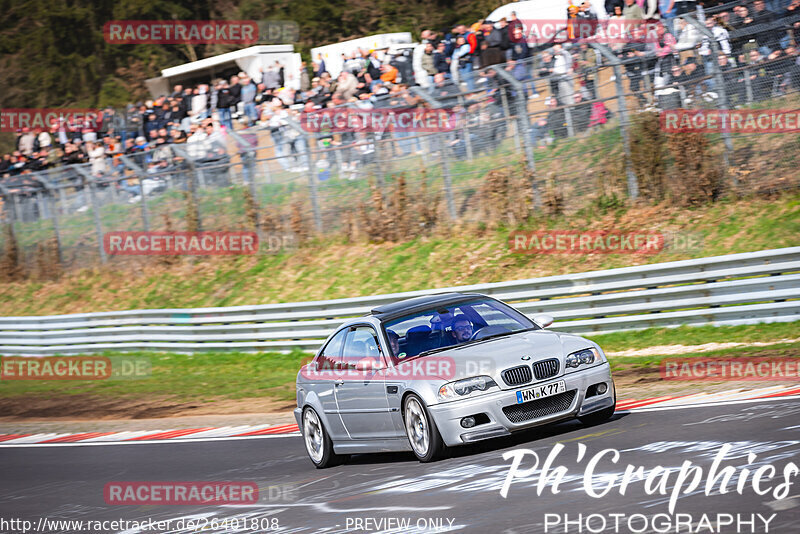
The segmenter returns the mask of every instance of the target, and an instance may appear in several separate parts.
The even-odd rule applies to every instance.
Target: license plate
[[[565,381],[560,381],[522,390],[516,392],[517,400],[517,404],[518,404],[554,395],[565,391]]]

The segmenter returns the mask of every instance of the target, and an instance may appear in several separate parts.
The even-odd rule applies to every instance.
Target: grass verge
[[[309,358],[309,354],[298,351],[289,354],[273,353],[201,353],[192,355],[171,353],[134,352],[128,353],[106,352],[101,355],[127,361],[140,359],[149,362],[149,374],[138,378],[85,381],[51,380],[0,380],[0,407],[6,406],[3,412],[20,413],[20,405],[47,401],[54,413],[69,413],[72,408],[82,414],[90,412],[92,403],[105,413],[121,413],[122,407],[112,409],[105,406],[123,399],[131,402],[146,401],[164,406],[178,406],[210,404],[220,401],[234,401],[250,399],[269,399],[291,404],[295,397],[295,377],[301,365]],[[710,327],[663,329],[653,329],[639,332],[609,334],[591,337],[608,351],[672,344],[693,345],[715,341],[772,342],[795,337],[798,323],[779,323],[775,324],[714,328]],[[680,354],[680,358],[703,357],[800,357],[800,341],[760,347],[738,347],[699,353]],[[612,369],[617,372],[646,370],[656,374],[662,361],[676,355],[610,357]]]

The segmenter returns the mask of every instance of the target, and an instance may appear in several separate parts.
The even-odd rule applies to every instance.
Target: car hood
[[[558,377],[564,374],[564,359],[568,354],[583,349],[597,347],[595,343],[579,336],[543,330],[538,330],[506,336],[480,343],[458,347],[432,354],[415,360],[437,359],[437,365],[427,367],[434,371],[430,377],[448,381],[482,375],[491,376],[503,390],[508,388],[499,376],[503,370],[520,365],[529,364],[556,357],[560,363]],[[413,360],[400,365],[412,364]]]

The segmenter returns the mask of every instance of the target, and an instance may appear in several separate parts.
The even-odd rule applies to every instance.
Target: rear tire
[[[404,401],[404,420],[407,436],[413,452],[420,462],[427,463],[439,459],[443,454],[446,448],[437,427],[428,412],[423,402],[417,395],[411,394]]]
[[[343,460],[342,456],[336,454],[333,449],[332,442],[317,413],[312,407],[306,407],[303,412],[302,423],[302,433],[307,452],[312,462],[316,468],[321,469],[338,465]]]
[[[585,425],[595,425],[604,422],[608,420],[612,417],[615,412],[616,402],[612,406],[586,415],[578,417],[580,422]]]

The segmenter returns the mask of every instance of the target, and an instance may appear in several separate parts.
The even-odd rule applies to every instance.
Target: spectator
[[[438,71],[437,71],[434,60],[434,49],[432,41],[425,44],[425,50],[421,60],[422,69],[424,70],[426,82],[422,87],[427,87],[432,83],[433,77]]]
[[[434,65],[437,73],[442,73],[449,77],[450,71],[450,63],[449,65],[450,58],[446,54],[446,44],[444,40],[438,43],[436,51],[433,55]]]
[[[97,144],[93,141],[89,141],[86,146],[89,159],[91,166],[91,172],[93,176],[100,177],[106,175],[108,171],[106,163],[106,154],[104,146],[101,144]]]
[[[563,104],[571,104],[574,91],[574,83],[572,77],[573,72],[572,59],[571,55],[563,49],[561,43],[555,43],[552,49],[552,54],[554,61],[552,71],[558,85],[558,101]]]
[[[673,0],[673,5],[675,12],[675,16],[681,15],[694,12],[696,9],[696,0]]]
[[[37,139],[39,150],[45,149],[49,150],[52,146],[52,138],[49,132],[45,129],[38,129]]]
[[[719,49],[724,54],[729,56],[732,52],[728,32],[720,23],[718,17],[707,17],[705,25],[712,33]],[[707,72],[712,73],[711,64],[714,60],[714,56],[710,41],[707,37],[703,36],[698,52],[703,60]]]
[[[494,24],[486,40],[486,46],[481,55],[481,66],[485,67],[498,64],[505,62],[505,51],[510,48],[510,40],[505,25],[505,21],[499,21]]]
[[[636,28],[633,33],[637,39],[624,45],[618,55],[624,63],[625,71],[629,81],[630,91],[635,93],[638,101],[640,105],[645,105],[647,102],[644,96],[640,93],[640,89],[643,76],[643,70],[645,65],[646,45],[638,40],[641,35],[641,28]]]
[[[676,12],[675,0],[658,0],[658,8],[661,21],[666,26],[669,33],[675,35],[674,24]]]
[[[233,130],[231,113],[230,109],[233,101],[233,97],[226,81],[224,80],[220,80],[217,86],[217,110],[219,114],[219,121],[226,129]]]
[[[255,99],[257,91],[257,85],[251,80],[249,76],[245,74],[240,80],[241,88],[240,97],[244,107],[244,114],[251,122],[255,122],[259,116],[256,108]]]
[[[583,102],[583,97],[580,92],[576,92],[573,97],[574,103],[570,110],[574,134],[577,134],[588,129],[591,117],[591,104]]]
[[[589,99],[597,99],[596,86],[596,80],[598,64],[598,57],[597,52],[586,43],[581,43],[577,56],[577,71],[580,77],[582,84],[585,88]]]
[[[430,83],[429,78],[429,74],[423,64],[423,59],[428,53],[426,52],[431,45],[429,41],[429,31],[424,29],[421,33],[421,40],[420,44],[416,45],[413,51],[412,62],[413,66],[414,78],[417,84],[423,87],[427,87]]]
[[[516,11],[512,11],[510,14],[507,29],[509,37],[511,43],[516,43],[520,42],[520,38],[524,40],[524,36],[526,32],[526,28],[524,24],[518,19]],[[518,28],[522,34],[519,36],[517,35],[516,31]]]
[[[35,134],[30,131],[30,128],[24,127],[22,130],[22,135],[18,139],[16,146],[19,151],[23,155],[27,156],[32,155],[35,150],[35,144],[37,140]]]
[[[546,120],[547,127],[552,133],[555,139],[566,138],[568,135],[567,126],[564,108],[559,106],[558,99],[551,97],[544,100],[549,111]]]
[[[300,90],[304,92],[310,90],[310,80],[306,61],[301,61],[300,84]]]
[[[384,64],[381,68],[381,73],[380,80],[385,83],[393,83],[396,81],[398,73],[398,69],[393,66],[388,64]]]
[[[637,4],[635,0],[624,0],[625,5],[622,11],[622,16],[625,20],[632,21],[644,21],[644,13],[641,7]]]
[[[457,78],[460,83],[465,83],[470,92],[475,89],[472,73],[472,57],[470,44],[468,44],[464,36],[459,36],[456,40],[456,44],[451,61],[451,70],[456,69],[457,75],[453,78]]]

